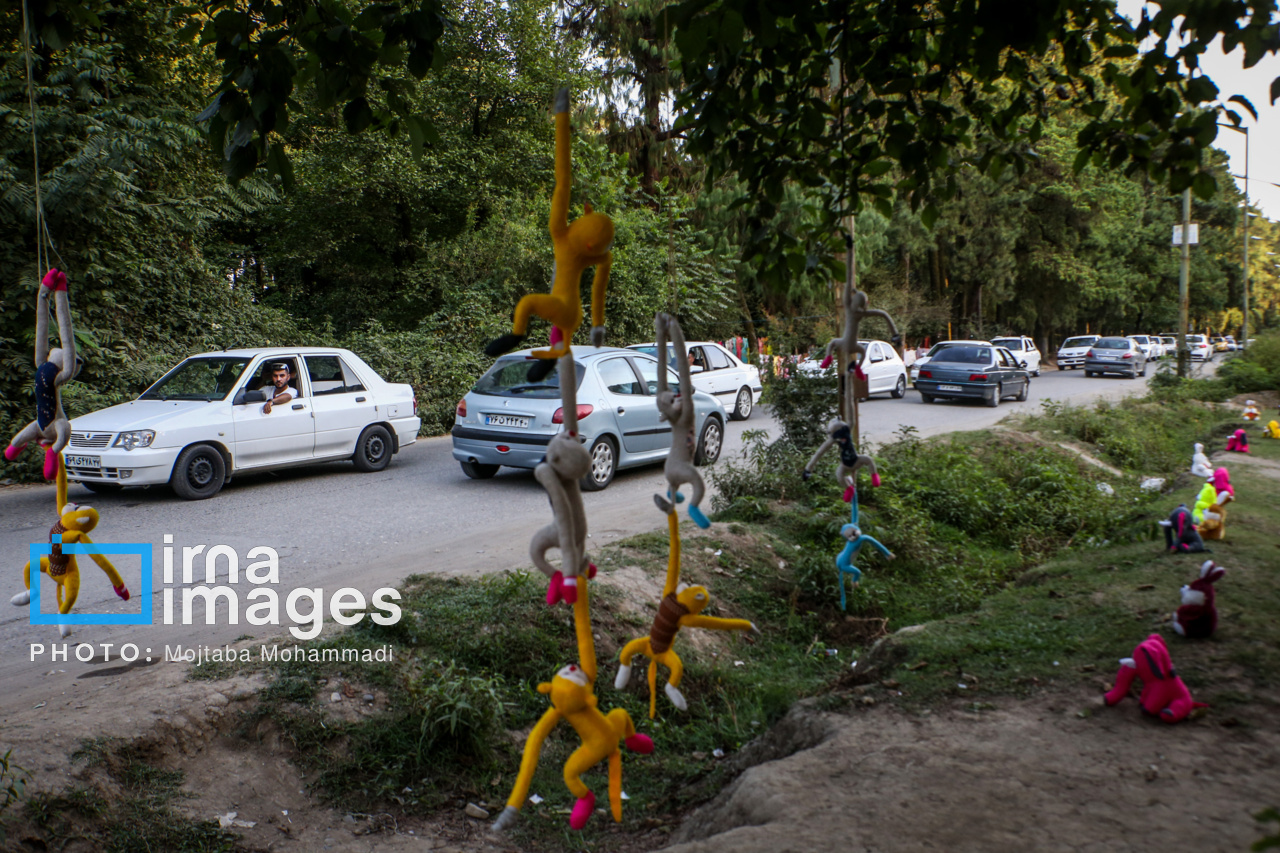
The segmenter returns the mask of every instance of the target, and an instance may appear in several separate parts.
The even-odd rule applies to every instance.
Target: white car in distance
[[[867,394],[888,393],[895,399],[901,399],[905,394],[908,383],[907,369],[901,357],[889,342],[863,340],[858,342],[865,348],[866,354],[862,366],[863,372],[867,378],[868,387]],[[821,358],[811,357],[799,363],[796,369],[808,375],[818,375],[826,371],[835,372],[835,359],[825,371],[821,366]]]
[[[1056,363],[1059,370],[1072,369],[1083,366],[1087,354],[1092,345],[1098,341],[1101,336],[1089,334],[1090,335],[1076,336],[1067,339],[1060,346],[1057,353]]]
[[[1163,348],[1158,338],[1146,335],[1129,335],[1128,338],[1133,341],[1143,353],[1148,360],[1156,359],[1160,357],[1160,352]]]
[[[349,350],[321,347],[228,350],[191,356],[169,371],[135,400],[75,418],[64,456],[68,479],[101,494],[129,486],[170,485],[179,496],[189,500],[212,498],[235,473],[263,471],[326,461],[351,460],[359,471],[382,471],[401,448],[415,442],[421,423],[412,386],[385,382],[371,367]],[[263,412],[274,364],[288,364],[295,398]]]
[[[763,391],[759,369],[753,365],[743,362],[717,342],[689,341],[686,345],[687,356],[691,358],[691,377],[695,390],[710,394],[718,400],[732,420],[745,420],[749,418]],[[657,357],[657,346],[655,342],[632,345],[628,348]],[[674,359],[674,354],[668,356],[669,363]]]
[[[992,338],[992,345],[1008,349],[1018,361],[1024,363],[1031,376],[1039,377],[1041,373],[1041,354],[1033,340],[1027,336]]]

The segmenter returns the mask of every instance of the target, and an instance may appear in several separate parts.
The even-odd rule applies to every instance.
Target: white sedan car
[[[749,418],[763,391],[758,367],[743,362],[718,343],[691,341],[686,343],[687,354],[691,359],[692,380],[695,390],[710,394],[718,400],[732,420],[743,420]],[[657,345],[653,342],[634,345],[627,347],[656,357]]]
[[[863,363],[863,371],[867,378],[868,386],[868,395],[887,392],[894,398],[904,397],[907,387],[907,369],[900,356],[890,343],[882,341],[871,341],[863,340],[858,342],[866,349],[866,357]],[[796,369],[808,375],[817,375],[823,372],[820,359],[811,357],[799,363]],[[825,370],[834,371],[835,366],[834,362]]]
[[[170,484],[179,496],[191,500],[212,497],[236,473],[350,459],[360,471],[382,471],[400,448],[415,442],[421,423],[413,390],[409,385],[387,383],[359,357],[344,348],[304,347],[296,348],[244,349],[198,354],[183,361],[134,400],[73,419],[70,443],[64,454],[68,479],[99,493],[126,487]],[[264,413],[265,389],[270,389],[272,367],[287,364],[295,397]]]
[[[1026,368],[1034,378],[1041,375],[1041,354],[1032,338],[1028,336],[1017,336],[1015,337],[992,338],[992,344],[997,347],[1002,347],[1010,351],[1020,363],[1025,362]]]

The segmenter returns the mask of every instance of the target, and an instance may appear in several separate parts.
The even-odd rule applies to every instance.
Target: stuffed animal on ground
[[[1126,697],[1135,678],[1142,678],[1143,685],[1139,701],[1143,712],[1158,717],[1164,722],[1173,723],[1183,720],[1196,708],[1209,707],[1205,704],[1194,702],[1188,689],[1176,673],[1163,638],[1158,634],[1152,634],[1136,647],[1132,657],[1121,660],[1115,686],[1103,696],[1108,706],[1114,706]]]
[[[59,510],[59,519],[49,531],[52,553],[40,559],[39,572],[48,575],[56,583],[56,597],[59,614],[69,614],[77,600],[82,580],[76,555],[63,553],[63,546],[82,543],[92,545],[94,541],[87,535],[98,525],[99,515],[95,509],[68,502],[65,466],[59,463],[56,468],[56,499]],[[114,592],[123,600],[130,599],[130,591],[114,566],[103,554],[89,554],[91,558],[104,572],[112,584]],[[30,605],[32,581],[30,561],[23,570],[26,589],[11,598],[11,603],[16,606]],[[65,639],[72,631],[71,625],[59,624],[59,633]],[[34,582],[39,583],[38,575]]]
[[[1223,540],[1225,532],[1226,505],[1234,500],[1231,494],[1225,491],[1219,493],[1213,503],[1203,509],[1197,529],[1202,538],[1206,540]]]
[[[1190,473],[1195,477],[1207,479],[1213,476],[1213,470],[1209,459],[1204,452],[1204,445],[1201,443],[1196,443]]]
[[[1214,584],[1225,575],[1225,570],[1217,566],[1211,559],[1203,563],[1200,569],[1198,578],[1191,583],[1181,588],[1181,597],[1182,603],[1173,616],[1172,626],[1177,633],[1188,638],[1208,638],[1214,633],[1217,623],[1217,616]]]
[[[1260,415],[1256,402],[1252,400],[1246,400],[1246,406],[1242,414],[1244,419],[1251,422],[1256,421]]]
[[[659,419],[668,421],[672,427],[672,446],[664,465],[664,475],[668,483],[667,496],[655,495],[655,503],[664,514],[674,513],[674,504],[683,500],[679,489],[682,484],[689,484],[691,491],[688,514],[700,528],[707,529],[711,524],[699,507],[705,491],[703,479],[694,465],[697,443],[694,392],[682,329],[676,319],[664,313],[655,315],[657,348],[660,362],[667,352],[667,339],[670,334],[680,381],[679,387],[673,391],[669,387],[667,371],[660,363],[657,374],[656,404],[659,411]]]
[[[633,721],[625,709],[614,709],[606,714],[600,711],[593,688],[596,678],[596,662],[589,608],[589,590],[584,584],[574,605],[575,630],[581,664],[562,667],[551,682],[537,685],[538,692],[550,697],[551,707],[544,713],[527,738],[517,779],[506,806],[493,825],[494,831],[501,832],[513,824],[528,795],[543,743],[562,718],[568,720],[583,743],[571,754],[564,768],[564,782],[576,800],[570,816],[570,828],[583,829],[594,810],[596,797],[580,777],[601,761],[608,760],[608,786],[610,806],[615,821],[622,822],[621,758],[620,743],[633,753],[650,754],[654,748],[652,738],[637,732]]]
[[[813,469],[827,451],[833,446],[839,446],[840,460],[837,464],[835,471],[836,480],[843,490],[843,500],[851,503],[855,487],[856,472],[862,468],[870,468],[873,485],[878,487],[881,481],[873,459],[869,456],[859,455],[853,443],[851,428],[848,423],[834,417],[827,425],[828,437],[809,460],[803,472],[803,479],[808,480],[812,475]]]
[[[589,473],[591,464],[590,454],[578,438],[576,391],[571,383],[565,382],[561,389],[564,423],[562,430],[549,441],[544,459],[535,469],[534,475],[547,491],[553,514],[553,522],[537,531],[530,542],[530,556],[533,563],[550,579],[546,602],[552,606],[562,600],[572,604],[577,599],[577,580],[579,576],[594,577],[596,568],[586,557],[587,523],[580,490],[580,480]],[[551,548],[559,548],[562,569],[554,569],[545,556]],[[572,355],[562,358],[561,375],[573,376],[574,370]]]
[[[1225,450],[1235,452],[1249,453],[1250,451],[1247,434],[1244,429],[1237,429],[1228,439]]]
[[[680,568],[680,548],[677,516],[673,510],[668,516],[669,533],[671,545],[667,580],[655,619],[648,636],[634,639],[626,644],[620,654],[621,664],[615,680],[615,687],[621,691],[630,681],[633,659],[638,653],[649,657],[648,680],[650,699],[649,715],[652,720],[656,715],[657,668],[660,663],[671,672],[664,692],[679,710],[687,710],[687,702],[678,688],[683,677],[683,664],[673,646],[678,632],[685,627],[727,631],[739,630],[757,635],[761,632],[748,620],[704,616],[700,614],[709,603],[709,594],[704,587],[678,583]]]
[[[38,440],[46,449],[43,470],[45,480],[54,480],[63,450],[70,440],[70,423],[62,407],[61,388],[74,379],[83,364],[77,353],[68,295],[66,275],[54,267],[44,277],[38,292],[36,309],[37,319],[34,359],[36,368],[35,392],[36,404],[36,419],[25,426],[13,437],[4,451],[4,458],[12,462],[32,440]],[[61,348],[49,349],[49,301],[51,294],[54,302]]]
[[[1280,439],[1280,421],[1273,420],[1268,423],[1264,429],[1264,437],[1274,439]]]
[[[1230,483],[1228,469],[1220,467],[1214,471],[1213,475],[1198,494],[1193,513],[1194,522],[1199,525],[1203,519],[1203,512],[1218,501],[1219,494],[1228,493],[1234,500],[1234,490]]]
[[[851,522],[842,526],[841,534],[848,542],[837,557],[836,564],[839,575],[840,601],[841,611],[847,608],[845,585],[845,575],[851,575],[852,586],[857,587],[861,580],[862,572],[853,563],[853,559],[862,547],[869,544],[889,559],[894,559],[894,554],[876,539],[863,533],[859,525],[859,511],[856,491],[851,502]]]
[[[556,184],[552,200],[549,228],[554,246],[554,267],[551,294],[527,294],[517,304],[511,333],[492,341],[485,350],[488,355],[496,356],[516,348],[527,335],[530,316],[536,315],[552,323],[551,348],[532,352],[532,356],[543,361],[530,369],[529,380],[537,383],[549,374],[556,359],[568,354],[574,336],[582,321],[582,307],[579,289],[582,273],[589,267],[596,266],[592,290],[592,344],[597,347],[603,344],[605,332],[605,294],[610,275],[614,226],[609,217],[593,211],[589,203],[584,206],[584,214],[571,224],[567,222],[572,184],[572,167],[568,88],[562,88],[555,95],[555,166]]]
[[[1167,520],[1163,520],[1158,523],[1164,530],[1167,549],[1174,553],[1201,553],[1207,550],[1194,522],[1192,513],[1185,504],[1180,504],[1171,514]]]

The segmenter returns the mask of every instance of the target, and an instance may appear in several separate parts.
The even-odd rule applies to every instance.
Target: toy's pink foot
[[[118,597],[126,601],[130,599],[130,592],[125,584],[113,588]]]
[[[60,458],[60,454],[51,448],[46,449],[46,454],[43,469],[43,474],[46,480],[52,481],[56,478],[58,471]]]
[[[550,606],[557,604],[563,599],[563,587],[564,579],[561,571],[555,571],[551,577],[546,597],[546,603]]]
[[[845,490],[843,494],[843,502],[851,502],[856,492],[855,486],[849,485]]]
[[[580,830],[584,828],[594,810],[595,802],[595,794],[589,791],[586,796],[578,799],[571,813],[570,820],[571,829]]]
[[[832,356],[827,356],[820,362],[820,367],[823,369],[829,368],[833,360]]]
[[[594,579],[597,574],[597,566],[593,563],[588,563],[587,579]]]
[[[881,479],[878,473],[873,473],[872,478],[872,482],[874,487],[881,487]]]
[[[1106,705],[1113,706],[1117,704],[1128,695],[1128,690],[1122,691],[1114,689],[1104,694],[1104,701]]]
[[[577,577],[568,577],[563,579],[563,584],[561,592],[563,599],[566,603],[575,604],[578,596],[577,583]]]
[[[3,456],[6,460],[12,462],[25,449],[26,444],[16,446],[12,445],[5,448]]]
[[[629,751],[641,754],[651,754],[654,750],[654,744],[652,738],[647,735],[638,733],[630,736],[625,739],[624,744]]]
[[[46,287],[54,291],[67,291],[67,279],[64,273],[55,268],[51,268],[42,279],[42,286]]]
[[[552,325],[550,333],[550,346],[554,348],[560,344],[564,339],[563,334],[559,327]]]

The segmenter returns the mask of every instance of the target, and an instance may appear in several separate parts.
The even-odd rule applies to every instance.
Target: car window
[[[1063,349],[1067,348],[1086,347],[1092,345],[1095,339],[1087,336],[1075,337],[1068,339],[1061,345]]]
[[[598,370],[602,384],[612,393],[618,395],[641,395],[645,393],[628,359],[620,357],[605,360],[599,364]],[[654,378],[656,383],[656,372]]]
[[[1128,350],[1131,348],[1132,342],[1127,339],[1111,338],[1113,339],[1102,339],[1093,344],[1094,349],[1105,349]]]
[[[1137,336],[1131,336],[1130,339],[1139,344],[1146,344],[1149,342],[1147,337],[1139,335]]]
[[[968,364],[992,364],[993,356],[992,349],[988,347],[972,345],[952,345],[933,357],[935,361]]]
[[[868,353],[870,362],[875,363],[882,362],[885,358],[881,346],[877,343],[872,343],[868,349]]]
[[[706,346],[704,350],[709,361],[711,370],[728,369],[731,365],[727,356],[718,347],[710,346]]]
[[[703,347],[702,346],[693,347],[688,350],[688,356],[690,359],[690,366],[700,368],[705,371],[709,369]]]
[[[559,362],[541,382],[533,383],[528,382],[528,374],[532,361],[524,356],[514,355],[501,358],[481,378],[472,389],[473,393],[495,396],[514,396],[541,399],[560,398]],[[585,370],[582,364],[575,362],[576,374],[576,386],[580,386]]]
[[[343,369],[344,379],[347,393],[362,392],[367,390],[357,373],[343,360],[339,359]]]
[[[632,359],[641,376],[642,386],[651,395],[656,395],[658,390],[657,385],[657,361],[646,358],[639,357]],[[673,390],[678,391],[680,382],[679,378],[675,371],[667,368],[667,385]]]
[[[163,377],[141,395],[139,399],[172,400],[200,400],[209,401],[224,399],[235,386],[249,361],[248,357],[231,357],[193,358],[183,362]]]
[[[997,339],[992,341],[993,344],[1000,347],[1004,347],[1011,351],[1021,351],[1023,348],[1023,343],[1021,339]]]

